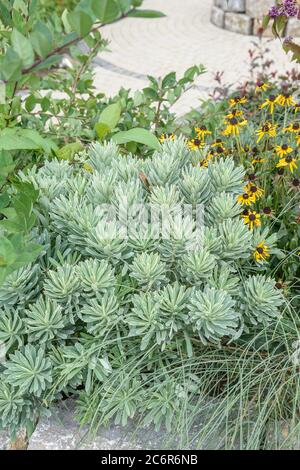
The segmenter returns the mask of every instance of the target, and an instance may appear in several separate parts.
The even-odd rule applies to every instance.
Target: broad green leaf
[[[112,130],[115,128],[118,123],[120,119],[121,113],[121,108],[120,103],[114,103],[112,104],[107,106],[101,113],[99,117],[99,122],[107,124],[110,128]]]
[[[121,12],[120,6],[116,0],[101,0],[103,1],[96,0],[92,0],[92,8],[94,13],[99,20],[103,23],[107,23],[111,22],[120,16]]]
[[[125,144],[129,142],[137,142],[145,145],[156,150],[160,150],[161,146],[156,136],[149,131],[145,129],[139,128],[135,128],[127,131],[122,131],[115,134],[111,139],[117,144]]]
[[[0,0],[0,19],[2,22],[4,26],[12,26],[12,20],[9,11],[2,0]]]
[[[81,142],[77,141],[68,144],[59,149],[55,152],[58,158],[62,160],[68,160],[68,161],[72,160],[75,154],[83,149],[83,146]]]
[[[3,267],[8,266],[14,262],[16,258],[16,253],[14,247],[12,243],[9,239],[5,237],[1,237],[0,244],[0,266]]]
[[[72,27],[80,37],[85,37],[90,31],[93,23],[92,19],[89,15],[84,12],[80,10],[81,11],[74,11],[70,13],[69,13],[67,17],[68,21]]]
[[[0,58],[0,78],[6,81],[16,80],[19,78],[22,68],[22,61],[16,51],[11,47],[9,47],[6,52],[7,53]]]
[[[57,148],[56,144],[48,138],[46,139],[41,136],[37,131],[28,129],[14,128],[6,128],[0,132],[0,149],[7,150],[33,150],[42,149],[48,153],[53,149]]]
[[[47,56],[52,49],[52,42],[53,40],[51,32],[45,24],[40,21],[38,21],[35,26],[30,36],[30,39],[34,49],[39,56],[43,58]]]
[[[166,15],[160,11],[147,9],[134,9],[129,12],[128,11],[128,16],[131,17],[150,18],[154,18],[165,17]]]
[[[99,139],[102,140],[111,130],[109,126],[107,124],[103,123],[96,123],[94,127],[95,130]]]
[[[16,29],[14,28],[12,32],[11,39],[12,45],[14,49],[22,60],[23,66],[26,67],[31,66],[34,61],[34,53],[33,48],[29,39],[28,39]]]

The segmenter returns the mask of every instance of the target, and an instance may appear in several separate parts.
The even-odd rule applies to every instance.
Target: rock
[[[225,29],[229,30],[230,31],[239,33],[247,35],[251,35],[252,34],[253,26],[253,20],[248,16],[244,14],[234,13],[229,12],[225,13]]]
[[[268,450],[278,450],[276,449],[285,450],[300,450],[300,432],[299,425],[294,424],[294,427],[290,421],[282,421],[278,423],[271,422],[268,427],[267,432],[266,445]]]
[[[269,10],[271,6],[273,6],[276,2],[273,0],[246,0],[246,14],[252,18],[261,18],[268,13]]]
[[[300,37],[300,20],[296,18],[290,18],[287,25],[286,31],[286,35],[289,36],[296,37],[296,38]]]
[[[232,12],[237,12],[244,13],[246,8],[246,0],[215,0],[215,5],[225,11]]]
[[[220,28],[224,28],[224,24],[225,14],[223,10],[215,6],[212,7],[211,16],[211,22],[215,25]]]
[[[253,34],[255,35],[259,35],[262,27],[262,20],[260,19],[254,19],[253,28]],[[271,23],[270,25],[268,25],[266,29],[263,30],[263,32],[262,36],[265,37],[273,37],[272,27]]]

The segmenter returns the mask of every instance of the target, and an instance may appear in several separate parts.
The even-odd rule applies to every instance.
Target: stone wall
[[[230,31],[248,35],[257,35],[262,32],[262,19],[263,17],[275,3],[275,0],[214,0],[214,6],[212,7],[211,18],[211,22],[218,27],[226,29]],[[286,34],[295,37],[300,36],[300,21],[296,19],[291,19],[288,24],[286,30]],[[263,36],[271,37],[273,33],[270,26],[263,31]]]

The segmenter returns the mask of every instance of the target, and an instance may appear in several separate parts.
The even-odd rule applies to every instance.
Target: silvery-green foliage
[[[242,308],[243,308],[247,319],[254,325],[261,323],[267,324],[275,319],[279,319],[281,314],[280,309],[284,303],[284,298],[281,291],[275,287],[275,281],[263,275],[256,275],[248,278],[244,283],[242,297]]]
[[[221,158],[218,160],[213,162],[209,165],[208,170],[210,177],[211,183],[213,190],[219,193],[223,192],[227,192],[235,194],[239,194],[242,192],[242,188],[244,184],[243,180],[245,172],[242,166],[236,166],[234,160],[231,158],[227,158],[225,159]]]
[[[67,321],[67,316],[64,314],[62,306],[55,301],[56,300],[44,299],[42,296],[36,303],[29,306],[25,313],[24,322],[28,336],[29,342],[34,343],[44,343],[56,338],[58,341],[66,339],[71,332],[66,329]]]
[[[216,260],[215,256],[205,249],[201,249],[198,251],[192,251],[185,254],[182,258],[179,263],[178,269],[182,277],[188,284],[193,285],[200,285],[211,275],[213,270],[216,265]]]
[[[215,224],[220,223],[228,219],[232,220],[231,219],[238,216],[241,212],[241,207],[236,198],[234,194],[222,192],[211,198],[207,207],[206,215],[207,219],[210,224]]]
[[[47,276],[44,282],[43,289],[47,297],[65,305],[69,305],[76,301],[79,297],[80,291],[80,280],[77,274],[76,269],[73,265],[65,264],[60,266],[55,270],[50,270],[47,274]]]
[[[206,286],[203,291],[195,289],[190,299],[188,307],[189,311],[189,321],[195,333],[198,334],[204,344],[211,342],[219,343],[221,339],[225,337],[234,338],[236,335],[240,320],[240,315],[236,308],[236,302],[229,294],[224,291],[215,289],[216,288]]]
[[[90,202],[96,204],[110,203],[115,191],[115,184],[118,178],[116,173],[113,169],[109,169],[101,173],[95,172],[91,177],[90,182],[87,189],[87,196]]]
[[[0,343],[4,344],[5,350],[10,351],[11,347],[16,345],[20,346],[23,342],[24,330],[24,325],[18,313],[12,308],[5,307],[0,309]]]
[[[173,264],[177,263],[179,259],[189,251],[194,251],[201,241],[201,229],[197,229],[193,220],[188,217],[183,217],[183,214],[178,213],[167,222],[167,218],[164,219],[164,224],[159,244],[157,248],[163,261],[169,264]]]
[[[222,244],[222,249],[220,253],[220,257],[225,260],[231,260],[245,258],[249,258],[249,252],[253,244],[253,237],[251,233],[245,224],[239,219],[229,220],[228,219],[218,225],[218,231],[220,235]]]
[[[143,350],[147,348],[150,342],[154,337],[157,343],[164,349],[166,345],[178,332],[183,330],[187,321],[187,306],[190,294],[190,290],[176,282],[173,284],[169,284],[162,289],[154,293],[140,293],[133,296],[133,307],[124,320],[130,325],[130,335],[141,337],[141,349]]]
[[[156,253],[143,253],[137,255],[134,259],[130,267],[130,276],[135,279],[140,287],[145,290],[156,288],[158,288],[163,284],[167,282],[168,278],[166,274],[167,267],[166,267],[165,263],[161,261],[160,255]]]
[[[151,160],[147,160],[145,163],[145,172],[152,187],[153,186],[161,186],[170,185],[178,182],[182,168],[189,162],[189,153],[185,143],[182,139],[178,139],[174,142],[170,143],[168,142],[163,144],[161,153],[155,153]]]
[[[132,299],[133,307],[126,317],[125,321],[130,327],[130,334],[133,336],[137,336],[141,338],[141,349],[144,350],[148,345],[153,336],[157,335],[161,331],[160,312],[159,306],[152,293],[144,293],[143,292],[134,295]]]
[[[8,361],[4,365],[5,368],[3,373],[5,382],[15,387],[19,387],[22,393],[30,393],[39,398],[43,392],[52,381],[51,368],[52,368],[50,359],[45,356],[45,351],[41,348],[28,344],[10,356]]]
[[[215,267],[212,273],[212,276],[206,279],[210,286],[214,287],[219,290],[223,290],[232,295],[236,295],[239,291],[240,287],[240,280],[235,270],[230,265],[226,264],[221,264]]]
[[[18,310],[24,308],[24,306],[33,300],[37,295],[40,288],[39,284],[40,278],[40,268],[38,264],[25,266],[19,269],[10,274],[0,288],[0,306],[9,306],[14,307]]]
[[[63,233],[71,243],[74,248],[84,249],[86,242],[86,234],[93,230],[96,225],[99,221],[95,207],[83,198],[75,194],[68,197],[62,196],[54,200],[51,206],[51,212],[50,214],[52,221],[54,227],[59,234]]]
[[[115,158],[119,158],[118,146],[112,142],[105,143],[101,144],[97,142],[97,143],[91,145],[89,154],[88,163],[92,168],[101,174],[109,167],[111,166],[112,162]]]
[[[97,260],[91,258],[81,262],[77,265],[76,272],[80,281],[80,290],[82,296],[87,297],[100,296],[108,290],[114,288],[115,282],[114,270],[106,260]]]
[[[181,208],[182,198],[176,186],[172,186],[160,187],[154,187],[152,188],[149,200],[150,204],[157,205],[169,215],[173,215],[177,213]],[[167,215],[164,216],[167,217]]]
[[[86,234],[86,245],[85,250],[88,256],[92,256],[98,259],[106,259],[112,263],[118,264],[132,255],[128,251],[127,240],[120,235],[120,226],[117,222],[105,222],[100,222]]]
[[[199,171],[199,168],[189,166],[182,171],[182,176],[179,185],[181,191],[184,197],[184,202],[188,204],[192,204],[194,206],[208,201],[211,195],[211,182],[208,171]]]
[[[126,155],[121,159],[118,157],[112,159],[111,164],[112,169],[115,173],[118,178],[122,181],[127,182],[133,179],[137,179],[143,167],[142,161],[136,158],[131,155]]]
[[[222,247],[222,239],[217,227],[213,226],[207,227],[209,226],[205,226],[202,232],[202,234],[203,246],[213,254],[217,255],[221,253],[223,248]]]
[[[92,299],[85,304],[81,310],[80,316],[87,325],[87,330],[91,333],[97,335],[104,335],[108,332],[110,328],[113,328],[116,324],[122,317],[122,311],[115,295],[108,292],[101,296],[98,300]]]
[[[0,384],[0,428],[10,429],[13,436],[21,427],[26,428],[29,423],[33,424],[36,417],[36,410],[33,402],[28,398],[30,397],[24,395],[19,388],[1,381]]]
[[[195,355],[194,364],[201,363],[201,352],[208,343],[220,345],[236,340],[245,330],[248,334],[252,324],[268,322],[279,317],[283,304],[283,295],[273,287],[275,282],[263,276],[249,276],[249,271],[254,269],[253,250],[262,237],[274,251],[274,237],[261,230],[250,231],[240,218],[236,196],[244,185],[244,171],[229,158],[209,162],[208,168],[197,167],[198,153],[189,151],[183,138],[174,142],[168,141],[152,157],[142,160],[135,156],[121,154],[115,144],[94,144],[87,155],[82,155],[77,163],[54,160],[19,175],[23,181],[32,181],[39,192],[40,198],[36,208],[40,226],[29,234],[30,239],[42,244],[44,248],[35,264],[13,272],[0,288],[0,339],[6,350],[5,361],[0,370],[0,424],[14,429],[32,416],[33,403],[40,411],[43,404],[63,393],[70,394],[79,388],[83,390],[86,416],[91,416],[89,407],[99,396],[99,415],[104,421],[113,415],[123,423],[139,409],[145,414],[142,398],[158,384],[153,377],[158,373],[161,378],[161,386],[148,408],[147,419],[156,423],[169,423],[174,409],[168,406],[162,419],[162,401],[180,391],[164,382],[168,369],[177,368],[183,357]],[[156,210],[154,219],[139,210],[141,203],[148,204]],[[125,377],[124,381],[108,382],[119,373]],[[124,225],[127,210],[129,217],[129,228]],[[182,212],[184,204],[190,204],[188,213]],[[117,213],[120,220],[113,220]]]

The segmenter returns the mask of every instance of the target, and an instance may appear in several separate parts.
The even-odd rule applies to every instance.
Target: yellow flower
[[[300,103],[296,103],[294,106],[294,112],[296,113],[300,111]]]
[[[212,143],[211,146],[212,147],[214,147],[223,146],[224,142],[223,143],[222,139],[219,138],[215,140],[216,141]]]
[[[295,106],[296,103],[295,102],[293,96],[288,93],[281,93],[283,94],[279,95],[279,104],[282,106]]]
[[[256,132],[256,133],[258,136],[257,143],[259,143],[261,139],[265,136],[271,137],[275,137],[276,135],[276,126],[269,122],[265,122]]]
[[[245,193],[237,197],[237,201],[242,205],[250,205],[255,202],[255,198],[248,193],[246,191]]]
[[[244,189],[245,189],[246,193],[247,193],[252,197],[254,198],[254,202],[263,195],[264,191],[263,189],[250,182],[249,182]]]
[[[229,101],[230,108],[231,107],[232,107],[243,104],[247,103],[247,98],[244,96],[240,97],[238,96],[233,98],[232,97]]]
[[[197,138],[195,138],[188,141],[187,144],[190,150],[198,150],[204,147],[204,143],[201,139]]]
[[[208,155],[207,158],[205,158],[199,161],[199,162],[198,166],[203,167],[208,167],[208,164],[212,157],[211,155]]]
[[[283,144],[275,147],[275,150],[277,154],[280,158],[282,158],[286,155],[287,155],[293,151],[293,148],[291,147],[287,144]]]
[[[244,114],[243,113],[242,111],[237,109],[233,109],[232,112],[226,115],[226,119],[228,120],[234,118],[240,117]]]
[[[298,123],[292,123],[287,127],[282,130],[285,132],[297,133],[300,132],[300,124]]]
[[[255,91],[257,92],[262,91],[266,91],[269,87],[270,86],[266,83],[260,80],[258,80],[256,84],[256,86]]]
[[[252,160],[252,163],[253,165],[261,163],[264,163],[266,160],[267,159],[256,157]]]
[[[195,129],[196,134],[197,132],[197,137],[203,141],[204,141],[206,135],[211,135],[212,133],[213,132],[209,131],[205,125],[201,125],[203,126],[197,127]]]
[[[160,135],[159,141],[162,143],[166,141],[167,140],[169,140],[174,141],[175,139],[176,138],[174,133],[164,133]]]
[[[249,226],[250,230],[253,230],[254,226],[261,226],[260,214],[256,214],[258,213],[255,211],[248,211],[248,213],[247,214],[242,216],[244,223],[245,224]]]
[[[90,173],[93,173],[93,169],[88,163],[84,163],[83,166],[84,169]]]
[[[247,125],[247,120],[237,121],[239,120],[235,118],[231,118],[231,119],[225,121],[226,126],[227,126],[225,130],[221,133],[226,136],[231,134],[235,135],[239,135],[240,134],[240,130],[239,128],[244,126]]]
[[[276,167],[283,167],[287,166],[292,173],[293,173],[294,169],[297,169],[296,159],[291,156],[287,156],[285,157],[280,159],[278,165],[277,163]]]
[[[279,104],[279,100],[280,96],[270,95],[260,107],[262,109],[266,107],[270,108],[269,109],[269,113],[272,114],[274,113],[274,109],[276,104]]]
[[[253,254],[255,261],[260,262],[262,262],[267,261],[267,260],[270,256],[269,252],[269,248],[265,243],[265,241],[262,241],[262,242],[258,244]]]

